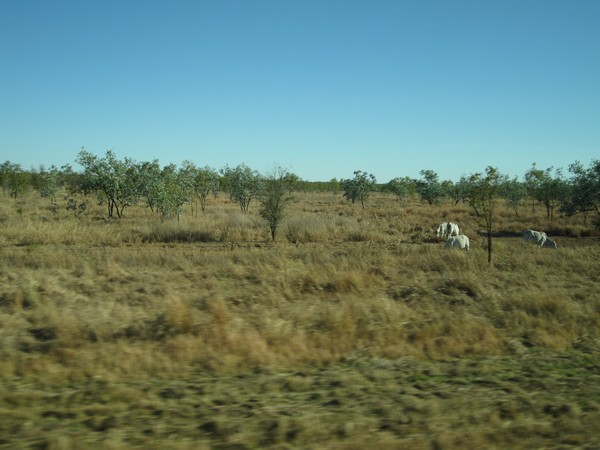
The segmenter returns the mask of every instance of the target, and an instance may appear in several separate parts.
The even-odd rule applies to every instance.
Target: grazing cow
[[[439,225],[436,231],[436,237],[445,237],[445,235],[447,231],[447,227],[448,223],[447,222],[443,222],[443,223]]]
[[[544,247],[557,249],[557,243],[547,237],[546,233],[529,229],[524,231],[522,237],[524,241],[528,242],[532,242],[536,244],[541,248]]]
[[[445,238],[454,235],[459,236],[459,227],[456,223],[448,222],[444,222],[440,224],[436,231],[436,237]]]
[[[445,245],[445,249],[452,248],[456,248],[463,249],[469,251],[469,238],[465,235],[459,235],[457,236],[451,236],[447,238]]]
[[[447,230],[447,236],[458,236],[459,234],[459,228],[458,224],[452,222],[448,222],[446,232]]]

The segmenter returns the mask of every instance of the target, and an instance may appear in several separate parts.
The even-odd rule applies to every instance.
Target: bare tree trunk
[[[488,249],[488,264],[492,265],[492,214],[490,211],[487,222],[487,231],[488,241],[487,245]]]
[[[491,229],[489,229],[488,232],[488,246],[487,244],[488,250],[488,264],[492,265],[492,236]]]

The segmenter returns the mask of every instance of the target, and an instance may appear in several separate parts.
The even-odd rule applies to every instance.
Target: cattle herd
[[[469,250],[469,237],[461,233],[458,224],[451,222],[443,222],[438,227],[436,231],[436,237],[446,239],[444,247],[447,249],[452,248],[457,248],[463,250]],[[557,249],[558,247],[556,242],[548,237],[546,233],[544,232],[529,229],[522,232],[522,237],[523,241],[533,243],[537,245],[541,248],[552,248]]]

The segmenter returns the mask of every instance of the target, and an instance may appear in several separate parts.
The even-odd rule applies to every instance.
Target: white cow
[[[459,227],[456,223],[450,222],[444,222],[440,224],[436,231],[436,236],[438,237],[445,238],[454,235],[459,236]]]
[[[439,225],[436,231],[436,237],[445,237],[445,235],[447,228],[447,222],[443,222],[443,223]]]
[[[545,232],[536,231],[529,229],[524,231],[522,237],[524,241],[528,242],[532,242],[536,244],[541,248],[544,247],[557,249],[557,243],[554,241],[548,238]]]
[[[469,251],[469,240],[468,236],[464,235],[458,235],[456,236],[451,236],[447,238],[445,245],[445,249],[452,248],[456,248],[463,249]]]
[[[447,227],[447,236],[459,236],[459,228],[458,224],[452,222],[448,222]]]

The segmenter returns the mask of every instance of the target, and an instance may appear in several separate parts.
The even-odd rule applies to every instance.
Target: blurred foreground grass
[[[428,449],[504,448],[508,449],[565,448],[595,449],[600,447],[598,428],[600,417],[600,362],[590,354],[530,350],[520,357],[489,357],[428,361],[411,358],[385,359],[357,355],[335,364],[286,372],[267,369],[228,374],[186,373],[179,377],[119,380],[114,382],[92,377],[82,382],[43,386],[14,382],[4,383],[0,389],[0,448],[27,448],[69,449],[88,448],[208,449],[217,448],[255,449],[270,448],[395,449],[399,448]]]

